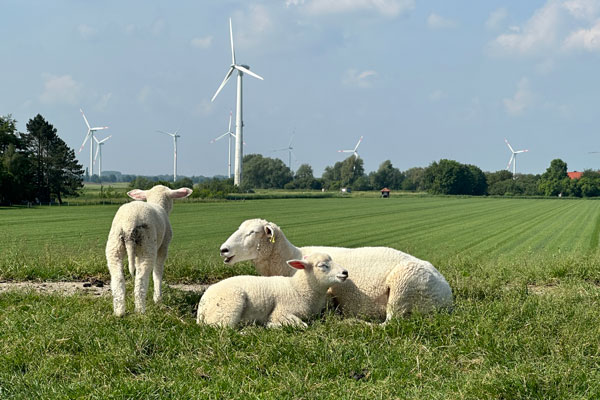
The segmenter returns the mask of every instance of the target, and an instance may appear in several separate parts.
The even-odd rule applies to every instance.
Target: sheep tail
[[[130,240],[125,240],[125,246],[127,251],[128,257],[128,265],[129,271],[132,277],[135,277],[135,248],[136,246],[134,241]]]

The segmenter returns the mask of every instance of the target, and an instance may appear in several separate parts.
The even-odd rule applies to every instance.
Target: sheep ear
[[[264,230],[268,238],[272,238],[274,235],[274,230],[272,226],[270,225],[265,225],[264,228]]]
[[[287,263],[289,266],[295,269],[304,269],[308,267],[308,263],[302,260],[288,260]]]
[[[135,189],[128,192],[127,191],[127,195],[133,199],[138,200],[146,200],[146,192],[145,190]]]
[[[184,187],[179,189],[173,190],[171,190],[170,195],[171,198],[184,198],[190,196],[193,191],[194,190]]]

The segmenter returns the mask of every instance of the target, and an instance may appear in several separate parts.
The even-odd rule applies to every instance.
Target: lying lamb
[[[438,309],[452,307],[453,301],[452,291],[446,280],[432,264],[397,250],[385,247],[364,247],[355,249],[335,247],[297,247],[290,243],[277,225],[262,219],[252,219],[243,222],[237,231],[233,233],[221,247],[220,251],[226,265],[248,260],[252,260],[258,272],[265,277],[277,275],[290,276],[295,272],[287,268],[285,260],[302,258],[303,255],[318,252],[328,253],[334,261],[343,265],[349,270],[350,278],[346,284],[334,286],[329,290],[335,303],[345,315],[370,319],[389,320],[396,315],[407,316],[413,311],[428,312]]]
[[[118,210],[113,220],[106,247],[106,256],[111,279],[111,288],[113,296],[114,314],[121,317],[125,312],[125,283],[122,262],[126,252],[128,257],[129,271],[135,278],[134,292],[135,310],[142,313],[145,311],[145,303],[150,273],[153,272],[154,288],[154,301],[159,302],[162,296],[161,285],[165,261],[167,257],[168,247],[172,237],[172,231],[169,218],[174,198],[184,198],[192,194],[192,189],[184,188],[173,190],[160,184],[149,190],[141,190],[137,189],[127,192],[128,196],[137,200],[147,200],[147,202],[135,201],[122,205]]]
[[[296,273],[289,277],[276,276],[272,277],[242,276],[235,276],[216,283],[208,288],[199,302],[197,317],[197,323],[204,323],[212,325],[235,327],[239,324],[255,323],[264,324],[268,327],[277,327],[285,325],[307,326],[303,320],[319,312],[325,307],[328,288],[346,280],[348,272],[332,261],[328,254],[315,253],[296,260],[289,260],[286,264],[295,269]]]

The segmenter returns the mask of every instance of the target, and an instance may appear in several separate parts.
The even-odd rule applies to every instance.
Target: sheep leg
[[[155,303],[161,302],[162,296],[162,287],[161,285],[163,276],[165,260],[166,260],[168,251],[168,243],[166,246],[164,245],[159,248],[157,256],[156,264],[153,270],[153,280],[154,286],[153,299]]]
[[[113,304],[114,314],[117,316],[121,316],[125,314],[125,281],[122,264],[125,253],[125,247],[118,235],[110,235],[107,244],[106,251],[106,255],[108,267],[111,278],[111,290],[113,297]]]
[[[306,328],[308,325],[298,317],[292,314],[277,314],[275,315],[271,315],[266,325],[267,328],[276,328],[281,327],[286,325],[290,326],[294,326]]]
[[[149,282],[150,274],[156,261],[156,257],[146,255],[139,257],[139,262],[136,266],[136,271],[134,291],[135,312],[143,313],[145,312],[146,304],[146,296]]]

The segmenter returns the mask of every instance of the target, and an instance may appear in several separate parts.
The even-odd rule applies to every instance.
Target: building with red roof
[[[574,171],[572,172],[567,172],[568,177],[571,179],[580,179],[582,177],[583,173],[583,172]]]

